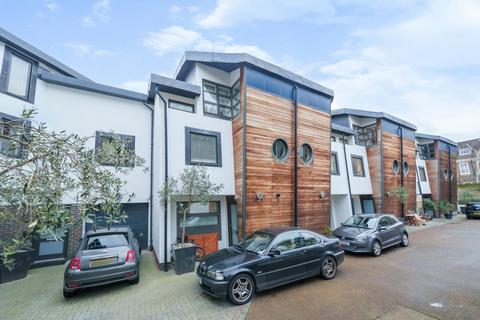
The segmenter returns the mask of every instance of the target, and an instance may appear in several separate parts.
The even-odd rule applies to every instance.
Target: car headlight
[[[224,277],[222,273],[218,271],[216,271],[209,270],[206,275],[210,278],[216,280],[224,280]]]

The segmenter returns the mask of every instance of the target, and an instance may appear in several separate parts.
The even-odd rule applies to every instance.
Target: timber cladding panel
[[[398,216],[402,216],[401,205],[399,200],[394,196],[395,190],[401,187],[402,168],[401,159],[401,141],[400,136],[384,131],[383,134],[383,150],[384,172],[384,191],[386,195],[384,199],[384,212],[394,214]],[[404,213],[407,213],[408,210],[415,210],[416,206],[416,179],[415,172],[416,160],[415,141],[404,138],[403,141],[403,160],[407,162],[409,167],[408,174],[403,176],[404,182],[404,186],[408,191],[408,201],[405,206]],[[397,160],[400,166],[398,174],[395,175],[393,169],[393,164],[394,160]]]
[[[294,125],[294,110],[292,101],[249,87],[246,90],[246,235],[256,230],[271,226],[293,226],[293,209],[294,177],[293,173],[294,159],[293,149]],[[298,158],[298,209],[299,225],[319,231],[329,225],[330,173],[330,115],[312,108],[298,105],[298,147],[305,142],[312,146],[314,153],[314,160],[305,167]],[[242,183],[241,164],[239,172],[237,164],[242,159],[237,154],[242,152],[242,146],[238,147],[237,131],[241,132],[241,124],[234,123],[234,140],[237,199],[242,199],[238,188]],[[289,147],[290,152],[287,159],[282,162],[276,161],[272,155],[272,144],[277,137],[285,140]],[[257,200],[256,193],[263,193],[265,198],[261,201]],[[327,195],[323,200],[319,197],[322,190]],[[241,209],[238,213],[240,223],[241,217]]]

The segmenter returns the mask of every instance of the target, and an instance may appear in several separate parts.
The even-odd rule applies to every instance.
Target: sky
[[[1,0],[0,26],[71,67],[94,81],[145,93],[151,72],[172,77],[184,50],[226,52],[246,52],[300,74],[334,90],[335,94],[333,108],[348,107],[390,113],[417,125],[419,132],[441,135],[459,141],[480,137],[480,1],[476,0],[369,0],[263,0],[149,1],[103,0],[64,1],[56,0]]]

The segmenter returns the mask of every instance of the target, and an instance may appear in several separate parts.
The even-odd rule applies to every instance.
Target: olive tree
[[[112,133],[112,138],[104,143],[100,149],[95,150],[92,146],[93,136],[81,137],[77,134],[49,130],[46,123],[39,123],[34,120],[36,113],[35,109],[25,109],[18,119],[0,122],[0,223],[9,223],[17,226],[18,231],[13,238],[0,241],[0,250],[3,263],[11,267],[13,262],[9,257],[15,251],[30,244],[33,236],[40,234],[48,234],[57,239],[63,237],[70,226],[85,221],[96,225],[98,214],[103,215],[108,225],[124,220],[126,216],[120,202],[128,202],[135,194],[122,194],[122,188],[126,182],[126,176],[135,165],[144,168],[144,159],[125,149],[125,144]],[[79,210],[78,216],[72,214],[71,206],[64,203],[76,203]],[[108,167],[100,165],[106,158],[110,162]]]
[[[183,244],[185,240],[185,234],[187,213],[188,213],[193,203],[196,202],[207,203],[213,196],[218,194],[223,188],[223,184],[216,184],[211,181],[207,169],[202,166],[188,166],[180,173],[178,178],[170,178],[163,186],[159,193],[161,203],[164,204],[169,202],[172,196],[174,196],[176,200],[182,201],[187,204],[181,208],[181,211],[183,223],[181,224],[182,228],[181,243]]]

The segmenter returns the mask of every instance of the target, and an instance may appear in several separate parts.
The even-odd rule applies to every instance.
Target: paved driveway
[[[142,259],[141,279],[139,284],[133,285],[122,283],[111,285],[106,287],[89,289],[68,300],[63,299],[62,292],[63,266],[56,266],[29,270],[27,278],[6,284],[0,285],[0,320],[25,320],[30,319],[41,320],[52,320],[69,319],[73,320],[130,319],[244,319],[249,306],[239,307],[233,306],[227,302],[214,299],[202,293],[193,273],[187,275],[177,276],[172,272],[165,273],[157,269],[153,263],[151,253],[145,252]]]
[[[378,258],[362,255],[347,255],[345,262],[340,268],[336,280],[326,281],[314,278],[259,294],[255,297],[249,310],[248,319],[400,319],[480,319],[480,220],[465,220],[457,223],[444,225],[411,234],[411,245],[407,248],[391,248]]]

